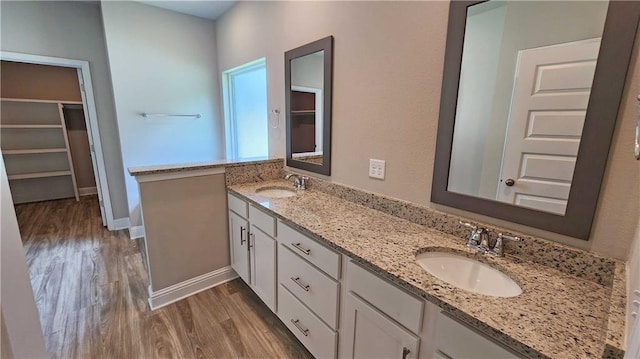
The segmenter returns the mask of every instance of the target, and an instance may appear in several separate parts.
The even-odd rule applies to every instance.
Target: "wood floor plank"
[[[154,311],[150,311],[148,305],[148,279],[138,241],[129,239],[127,230],[109,231],[103,227],[97,197],[87,196],[77,202],[71,199],[16,205],[16,210],[46,345],[51,357],[64,359],[85,358],[143,359],[156,358],[312,358],[310,354],[258,297],[239,279],[229,282]]]

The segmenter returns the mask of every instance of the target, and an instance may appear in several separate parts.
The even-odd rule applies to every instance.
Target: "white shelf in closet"
[[[50,103],[55,104],[59,103],[66,104],[76,104],[83,105],[82,101],[75,101],[59,100],[55,100],[33,99],[28,99],[6,98],[0,98],[0,101],[13,102],[17,102],[38,103]]]
[[[12,155],[31,154],[35,154],[58,153],[63,153],[67,152],[67,148],[42,148],[40,149],[21,149],[7,150],[3,150],[2,153],[6,155]]]
[[[13,181],[18,180],[41,178],[41,182],[36,183],[18,182],[24,184],[11,189],[19,192],[19,195],[14,194],[14,198],[22,198],[26,201],[57,199],[68,194],[79,201],[79,195],[76,181],[63,109],[64,105],[82,105],[82,101],[0,98],[3,104],[2,109],[2,121],[1,125],[3,146],[2,155],[11,155],[11,161],[14,165],[12,170],[7,168],[8,179]],[[69,176],[72,192],[60,192],[62,181],[43,182],[48,178]],[[51,159],[54,154],[61,154],[66,155],[66,163],[52,166]],[[50,184],[56,188],[52,190],[35,190],[34,186],[45,189]],[[21,170],[19,163],[25,163],[25,168]],[[32,155],[26,158],[19,155]]]
[[[58,124],[3,124],[5,125],[0,125],[0,128],[5,129],[49,129],[62,128],[62,125]]]
[[[73,173],[69,170],[64,171],[60,171],[40,172],[17,174],[8,175],[8,180],[14,180],[29,179],[38,178],[55,177],[71,175]]]

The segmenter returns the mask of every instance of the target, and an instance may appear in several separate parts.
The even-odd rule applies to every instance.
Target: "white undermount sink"
[[[439,252],[438,251],[421,253],[416,256],[417,263],[426,271],[430,274],[452,285],[464,290],[489,296],[500,297],[513,297],[521,294],[522,290],[519,285],[508,276],[502,272],[486,264],[464,256],[448,252]]]
[[[298,193],[293,189],[289,188],[280,186],[269,186],[263,187],[256,189],[255,193],[263,197],[276,198],[283,198],[295,196]]]

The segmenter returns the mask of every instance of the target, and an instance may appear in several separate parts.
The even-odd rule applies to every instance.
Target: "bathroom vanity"
[[[574,258],[565,262],[566,268],[528,258],[524,252],[535,250],[539,240],[527,237],[522,244],[508,243],[505,257],[491,257],[476,253],[465,246],[465,240],[445,228],[452,218],[445,214],[433,227],[444,229],[440,231],[341,198],[348,192],[353,199],[359,194],[369,198],[369,204],[376,201],[374,195],[312,179],[310,190],[264,195],[263,188],[292,188],[291,183],[280,180],[231,185],[228,190],[231,265],[314,356],[347,358],[376,356],[409,358],[518,357],[615,357],[624,353],[620,339],[624,332],[624,264],[547,242],[548,247],[533,256]],[[416,255],[428,251],[449,252],[487,264],[512,278],[522,289],[522,294],[507,298],[483,295],[460,289],[427,273],[416,261]],[[587,267],[598,263],[601,275],[597,275]],[[404,203],[405,211],[411,211],[411,204]]]
[[[408,358],[429,357],[439,355],[443,358],[468,357],[472,355],[507,358],[517,356],[441,313],[438,307],[384,279],[363,264],[315,239],[303,228],[295,229],[294,224],[264,211],[264,201],[259,205],[252,201],[255,197],[245,197],[231,190],[228,196],[230,240],[232,266],[240,276],[308,349],[317,358],[396,357]],[[458,342],[461,338],[474,344],[460,346]],[[306,194],[297,193],[293,197]]]
[[[625,286],[625,263],[537,238],[516,233],[524,241],[505,243],[504,258],[480,254],[466,246],[470,231],[458,223],[462,218],[410,203],[313,178],[308,181],[308,190],[296,190],[290,181],[284,181],[283,159],[239,163],[222,163],[129,169],[140,181],[146,234],[143,250],[150,279],[149,303],[155,309],[239,276],[317,358],[350,358],[375,356],[411,358],[517,357],[581,358],[590,357],[621,358],[624,354]],[[480,294],[476,289],[464,290],[425,271],[416,259],[430,253],[448,254],[484,265],[509,277],[521,291],[508,297]],[[169,210],[173,202],[162,202],[166,196],[179,196],[174,191],[194,190],[181,185],[200,177],[207,183],[215,183],[223,190],[206,213],[210,220],[198,220],[191,211]],[[207,235],[205,241],[198,242],[198,234],[165,235],[161,226],[180,226],[174,222],[193,217],[198,222],[192,226],[224,236]],[[185,246],[190,250],[211,254],[206,267],[199,272],[184,273],[197,263],[184,264],[184,258],[174,249]],[[165,282],[158,278],[157,265],[164,258],[182,258],[183,262],[167,260],[161,268],[177,277]],[[491,235],[506,231],[500,228],[485,226]],[[216,182],[220,174],[210,175],[210,171],[224,172],[224,182]],[[160,191],[146,192],[163,185]]]

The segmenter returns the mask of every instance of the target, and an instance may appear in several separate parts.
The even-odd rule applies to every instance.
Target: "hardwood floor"
[[[139,249],[135,241],[130,240],[126,231],[110,232],[102,227],[97,197],[84,197],[78,202],[72,199],[17,205],[16,210],[37,306],[48,351],[52,358],[313,358],[310,354],[247,286],[238,279],[152,312],[147,305],[147,279]]]

